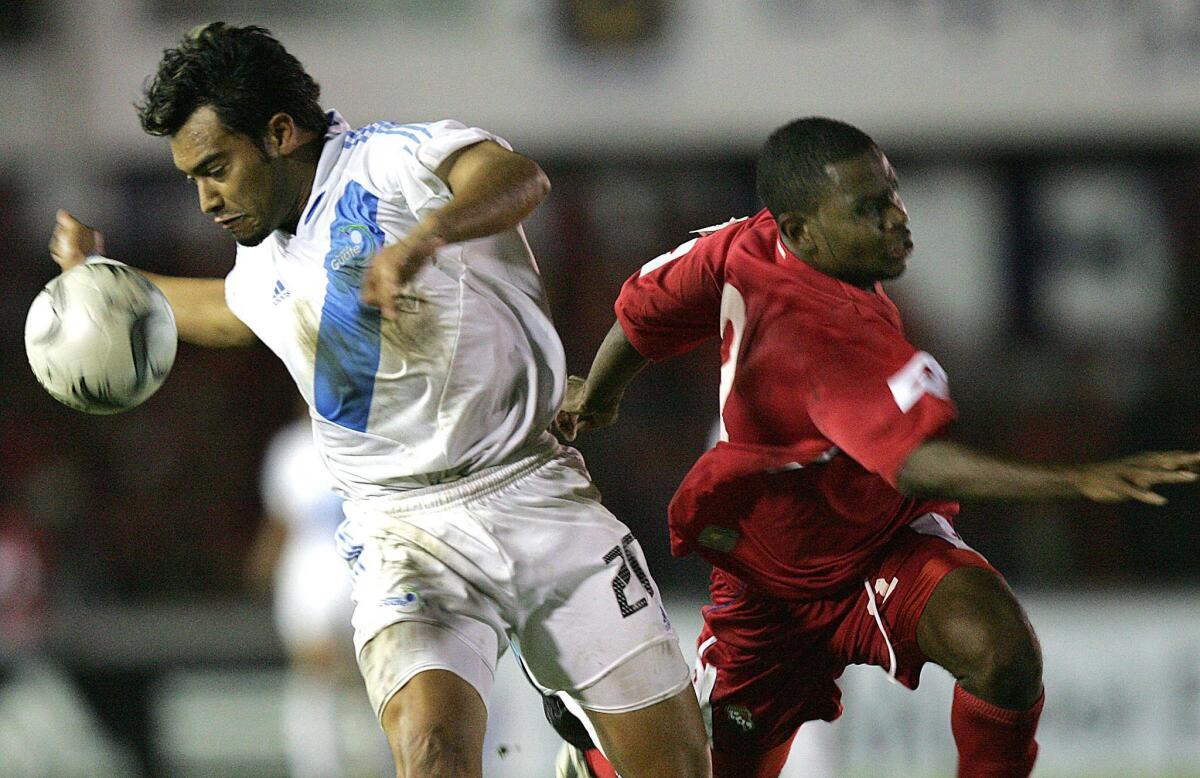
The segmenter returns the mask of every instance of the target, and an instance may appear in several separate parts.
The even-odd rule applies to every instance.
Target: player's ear
[[[273,156],[288,155],[301,145],[300,132],[293,119],[289,114],[281,112],[273,115],[268,121],[264,141],[269,153]]]
[[[789,246],[804,256],[810,256],[816,251],[816,244],[812,234],[812,221],[799,211],[790,211],[780,215],[776,221],[781,235]]]

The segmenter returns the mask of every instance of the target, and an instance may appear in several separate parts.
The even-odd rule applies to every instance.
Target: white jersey
[[[566,359],[553,327],[537,267],[520,228],[442,248],[405,289],[396,323],[381,320],[378,310],[361,304],[360,284],[373,252],[404,237],[424,215],[448,203],[451,192],[433,171],[455,151],[486,139],[510,147],[491,133],[452,121],[412,124],[380,122],[354,131],[334,111],[309,198],[294,236],[278,230],[256,247],[238,247],[236,263],[224,285],[230,309],[283,360],[310,407],[318,449],[342,494],[355,500],[443,482],[511,459],[543,438],[562,398]]]

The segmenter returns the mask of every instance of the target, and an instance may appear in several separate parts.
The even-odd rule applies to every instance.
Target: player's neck
[[[795,257],[815,271],[846,284],[853,286],[869,293],[875,293],[876,283],[875,279],[867,280],[846,277],[836,266],[836,258],[817,257],[802,251],[785,236],[781,235],[780,240],[787,250]]]
[[[289,171],[289,175],[296,183],[296,195],[291,209],[279,229],[291,235],[296,234],[301,216],[311,195],[324,139],[317,137],[298,150],[289,164],[293,169]]]

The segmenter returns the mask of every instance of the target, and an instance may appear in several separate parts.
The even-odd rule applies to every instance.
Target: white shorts
[[[417,673],[432,669],[450,670],[470,683],[487,703],[497,662],[511,639],[542,692],[563,692],[587,709],[605,712],[635,711],[673,696],[690,685],[689,671],[638,544],[626,526],[605,509],[577,451],[551,443],[532,455],[447,484],[344,506],[347,518],[338,532],[338,546],[353,570],[355,649],[372,704],[379,716],[392,695]]]

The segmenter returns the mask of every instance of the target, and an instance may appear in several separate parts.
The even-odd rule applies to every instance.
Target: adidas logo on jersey
[[[272,303],[277,305],[284,300],[290,297],[290,291],[284,286],[280,280],[277,280],[273,291]]]

